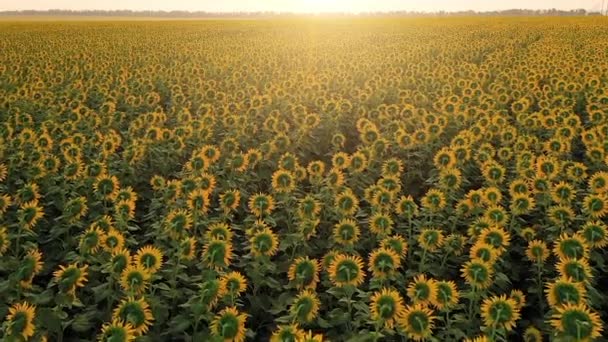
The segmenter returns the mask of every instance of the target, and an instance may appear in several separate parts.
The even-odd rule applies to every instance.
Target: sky
[[[0,0],[0,10],[18,10],[33,9],[37,10],[58,9],[69,9],[74,10],[93,9],[106,10],[119,9],[142,10],[176,10],[222,12],[247,11],[307,12],[351,12],[388,11],[407,10],[432,12],[441,10],[448,11],[459,11],[464,10],[487,11],[518,8],[535,9],[555,8],[568,10],[582,8],[589,10],[599,10],[604,1],[608,4],[608,0],[102,0]]]

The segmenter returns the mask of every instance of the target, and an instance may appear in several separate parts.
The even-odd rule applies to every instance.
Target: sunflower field
[[[107,21],[0,21],[0,340],[5,341],[285,341],[601,341],[608,313],[608,23],[602,18],[436,18],[414,19],[381,18],[258,20]]]

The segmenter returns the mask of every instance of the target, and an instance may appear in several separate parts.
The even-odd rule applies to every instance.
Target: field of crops
[[[604,18],[538,19],[316,19],[289,20],[0,22],[0,340],[5,341],[317,341],[600,341],[608,310],[608,226],[608,23]]]

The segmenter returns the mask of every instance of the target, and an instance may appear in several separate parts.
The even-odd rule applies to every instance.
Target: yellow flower
[[[407,306],[403,311],[397,322],[401,328],[407,332],[409,337],[415,341],[423,340],[431,336],[434,325],[435,316],[433,316],[433,311],[424,305],[422,304],[415,304],[412,306]]]
[[[578,341],[590,341],[600,337],[603,330],[601,321],[599,315],[591,310],[583,304],[569,304],[557,308],[557,312],[552,316],[551,325],[562,335]]]
[[[291,314],[295,317],[302,323],[306,323],[311,322],[317,317],[320,305],[320,302],[317,295],[313,290],[308,289],[300,292],[293,302],[290,308]]]
[[[349,285],[358,286],[362,284],[365,277],[365,273],[362,259],[358,256],[352,255],[338,254],[331,263],[328,271],[330,276],[330,279],[334,285],[340,287]]]
[[[234,307],[227,307],[218,313],[210,325],[210,329],[213,336],[218,337],[227,342],[241,342],[245,341],[245,332],[246,330],[245,325],[247,318],[247,314],[242,314]]]
[[[370,306],[371,318],[372,320],[382,322],[384,326],[393,329],[394,323],[402,313],[404,309],[404,303],[402,298],[398,291],[388,288],[383,288],[382,290],[374,292],[370,300]]]
[[[136,299],[135,297],[129,296],[121,301],[117,307],[113,310],[113,320],[119,320],[131,324],[134,330],[134,334],[139,335],[145,334],[148,330],[154,319],[153,315],[149,307],[149,305],[144,298]]]
[[[126,323],[121,320],[115,319],[110,323],[106,323],[103,325],[101,333],[98,338],[98,341],[103,342],[127,342],[134,341],[136,337],[134,328],[130,323]]]
[[[61,291],[68,294],[74,296],[77,288],[84,287],[86,282],[89,280],[87,279],[88,273],[88,265],[84,265],[80,268],[76,263],[65,266],[61,265],[59,270],[55,271],[53,275],[58,286]]]
[[[310,259],[307,257],[300,257],[293,261],[289,268],[288,273],[288,278],[291,282],[295,284],[297,288],[309,288],[314,289],[319,281],[319,262],[315,259]]]
[[[34,335],[35,329],[34,320],[36,312],[36,306],[30,304],[26,302],[16,303],[10,307],[6,320],[9,324],[6,332],[8,337],[21,337],[26,341]]]
[[[493,296],[484,300],[481,309],[481,313],[485,326],[492,329],[499,328],[503,328],[509,331],[515,327],[516,321],[520,318],[519,308],[515,300],[508,298],[504,295],[499,296]]]
[[[163,254],[161,250],[151,245],[147,245],[139,249],[134,257],[134,261],[135,265],[142,268],[150,274],[154,274],[161,268],[163,261]]]
[[[418,274],[410,283],[407,288],[407,293],[408,297],[412,300],[414,304],[420,304],[427,305],[436,301],[437,297],[437,288],[435,280],[426,278],[426,275],[422,274]]]

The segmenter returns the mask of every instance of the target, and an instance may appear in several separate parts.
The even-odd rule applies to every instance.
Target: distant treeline
[[[306,15],[302,13],[278,12],[216,12],[194,11],[143,11],[121,10],[85,10],[79,11],[54,9],[44,11],[32,10],[10,11],[0,11],[0,16],[73,16],[126,17],[155,17],[178,18],[212,18],[249,17],[253,18],[260,17],[294,17]],[[391,16],[414,17],[445,16],[571,16],[602,15],[602,12],[589,12],[584,9],[579,9],[566,11],[554,9],[541,10],[511,9],[510,10],[481,12],[471,11],[449,12],[444,11],[432,12],[399,11],[385,12],[369,12],[356,14],[348,13],[330,13],[326,15],[339,16]]]

